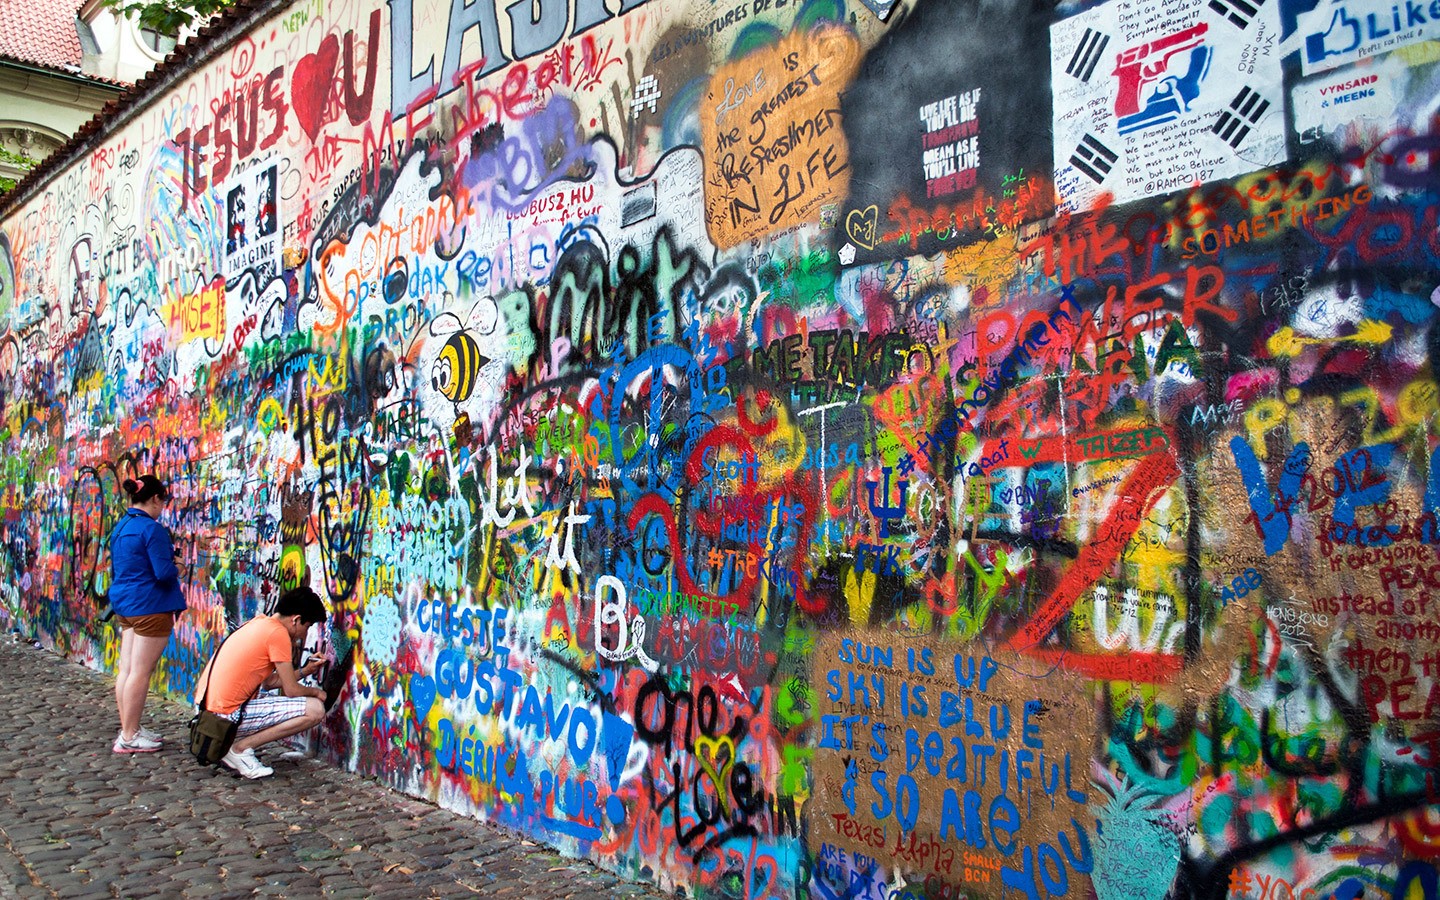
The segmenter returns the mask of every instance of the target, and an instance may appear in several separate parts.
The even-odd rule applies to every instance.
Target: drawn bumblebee
[[[431,387],[454,407],[455,419],[452,429],[458,443],[468,444],[477,433],[463,407],[477,395],[493,398],[501,393],[508,371],[524,368],[534,351],[535,341],[530,322],[531,296],[523,291],[516,291],[501,298],[486,296],[477,300],[466,315],[449,312],[440,313],[428,324],[431,337],[444,340],[430,369]],[[446,293],[444,307],[454,306],[454,298]]]
[[[480,368],[489,361],[480,351],[477,342],[468,332],[461,330],[452,334],[442,348],[432,368],[432,387],[452,402],[458,404],[465,402],[472,394]]]

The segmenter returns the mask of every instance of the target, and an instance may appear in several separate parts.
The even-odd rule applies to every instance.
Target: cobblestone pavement
[[[620,898],[659,900],[649,887],[623,881],[586,863],[573,861],[503,830],[438,808],[298,754],[288,759],[278,745],[259,751],[276,775],[248,782],[223,770],[199,767],[181,745],[190,710],[150,697],[146,723],[167,738],[165,749],[156,754],[115,755],[110,748],[116,729],[112,680],[42,650],[0,635],[0,693],[12,707],[0,723],[0,899],[52,897],[156,897],[219,898],[255,896],[417,898],[429,897]]]

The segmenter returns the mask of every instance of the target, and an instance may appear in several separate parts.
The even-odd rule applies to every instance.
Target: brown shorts
[[[122,629],[128,628],[133,629],[137,635],[148,637],[168,637],[172,632],[174,623],[178,617],[178,613],[159,613],[133,617],[115,616]]]

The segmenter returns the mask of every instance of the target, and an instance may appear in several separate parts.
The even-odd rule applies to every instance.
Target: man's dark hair
[[[328,621],[328,613],[323,602],[313,589],[306,585],[289,590],[280,596],[274,612],[281,616],[299,615],[306,624],[322,623]]]

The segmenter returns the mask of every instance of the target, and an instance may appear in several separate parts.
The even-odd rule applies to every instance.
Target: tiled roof
[[[76,13],[84,0],[0,0],[0,21],[6,23],[0,29],[0,57],[81,76],[82,49],[76,26]]]

